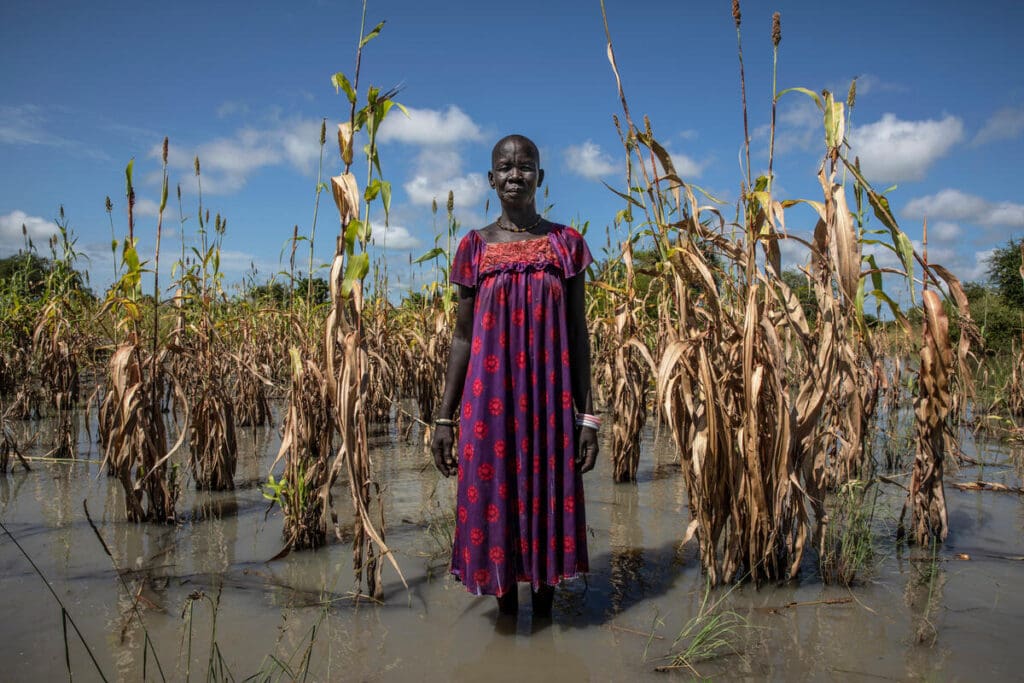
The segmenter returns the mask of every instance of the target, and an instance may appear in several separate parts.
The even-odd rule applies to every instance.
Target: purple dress
[[[582,478],[574,466],[575,441],[565,280],[583,272],[593,260],[583,237],[573,228],[556,225],[546,236],[516,242],[488,244],[474,230],[462,238],[452,265],[451,281],[476,289],[470,358],[460,406],[457,510],[451,571],[472,594],[502,595],[519,581],[550,585],[588,570]]]

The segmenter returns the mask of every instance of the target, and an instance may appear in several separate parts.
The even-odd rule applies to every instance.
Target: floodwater
[[[688,520],[685,490],[670,438],[648,427],[637,485],[613,485],[607,451],[586,479],[592,573],[557,590],[553,621],[533,621],[525,586],[518,620],[497,619],[495,600],[470,595],[446,573],[445,520],[452,507],[454,482],[436,474],[415,430],[409,443],[388,432],[374,437],[371,449],[385,501],[387,536],[409,584],[407,589],[390,566],[384,568],[385,603],[354,602],[350,546],[342,542],[268,562],[282,548],[281,519],[258,490],[277,449],[276,430],[241,430],[236,492],[184,494],[178,505],[180,523],[170,526],[125,523],[121,492],[99,467],[96,449],[82,430],[79,464],[33,462],[33,471],[0,474],[0,518],[47,580],[82,635],[80,640],[69,622],[65,638],[60,604],[8,535],[0,535],[0,679],[11,682],[67,679],[67,659],[77,680],[171,680],[263,677],[287,681],[307,667],[309,681],[458,681],[497,680],[632,681],[701,677],[791,680],[1019,680],[1024,669],[1024,503],[1017,494],[960,491],[946,485],[951,537],[936,551],[895,546],[893,536],[903,491],[882,483],[874,521],[877,559],[872,576],[852,589],[823,585],[809,551],[799,580],[780,586],[741,586],[710,591],[706,603],[735,621],[729,649],[712,659],[664,673],[655,670],[692,641],[673,642],[700,612],[706,593],[694,542],[678,547]],[[985,465],[947,473],[947,482],[981,479],[1019,486],[1022,454],[997,441],[964,438],[964,451]],[[342,521],[349,516],[347,486],[341,485],[335,495]],[[108,557],[85,517],[84,503],[114,558]],[[32,454],[44,454],[48,434],[43,430]],[[15,430],[38,429],[38,423],[17,424]]]

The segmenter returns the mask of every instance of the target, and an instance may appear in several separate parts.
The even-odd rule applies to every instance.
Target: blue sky
[[[329,120],[324,176],[340,171],[333,126],[347,116],[347,102],[330,85],[331,73],[352,73],[360,2],[200,3],[29,2],[8,0],[0,9],[0,256],[20,248],[23,223],[42,247],[62,203],[98,291],[111,280],[110,229],[103,198],[112,197],[117,238],[125,234],[124,166],[134,157],[140,251],[152,254],[159,194],[159,143],[170,137],[172,186],[183,186],[186,245],[195,242],[196,195],[190,160],[198,152],[203,166],[204,206],[227,217],[223,265],[228,282],[236,282],[254,263],[262,280],[287,267],[287,243],[295,225],[308,236],[312,219],[320,119]],[[1024,150],[1024,79],[1018,66],[1024,56],[1017,34],[1024,23],[1024,2],[833,2],[780,0],[743,4],[743,33],[755,172],[764,169],[770,106],[771,12],[783,14],[778,87],[830,88],[844,97],[853,76],[860,79],[850,138],[876,188],[898,185],[890,200],[905,232],[919,240],[923,216],[929,217],[929,255],[967,280],[982,278],[988,251],[1024,233],[1024,201],[1015,171]],[[369,5],[367,23],[388,22],[364,54],[362,84],[403,87],[398,97],[412,117],[393,110],[380,150],[385,176],[395,186],[390,228],[376,212],[377,257],[387,260],[395,289],[419,286],[407,262],[433,246],[432,197],[442,203],[452,187],[463,231],[484,224],[490,147],[506,132],[523,132],[539,143],[554,220],[590,222],[589,242],[598,256],[605,244],[605,230],[623,204],[600,181],[622,188],[623,156],[611,117],[620,112],[597,0],[488,2],[379,0]],[[647,114],[684,178],[733,203],[739,191],[742,124],[735,35],[729,1],[606,0],[622,80],[635,118]],[[821,199],[815,174],[823,151],[820,117],[807,97],[790,94],[780,102],[775,169],[777,197]],[[317,231],[316,263],[330,259],[338,224],[330,193],[324,194]],[[179,251],[178,210],[173,201],[165,221],[165,253]],[[787,228],[800,235],[814,227],[808,213],[788,213]],[[783,251],[790,266],[806,260],[795,245]]]

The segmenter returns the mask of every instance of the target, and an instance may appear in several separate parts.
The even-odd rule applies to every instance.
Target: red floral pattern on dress
[[[533,267],[541,269],[558,261],[547,236],[539,238],[512,242],[486,244],[483,256],[480,262],[480,274],[486,274],[513,265],[523,268]]]
[[[472,404],[468,401],[463,404],[463,408],[462,415],[464,420],[467,420],[472,417]]]
[[[547,237],[503,246],[486,245],[475,230],[462,239],[452,265],[452,281],[475,289],[472,352],[458,413],[463,425],[458,432],[459,476],[452,570],[473,593],[498,594],[515,588],[516,580],[550,584],[587,570],[586,530],[579,477],[574,473],[574,413],[563,392],[572,386],[564,281],[581,273],[592,261],[582,237],[573,229],[557,225]],[[573,552],[565,552],[567,537]],[[469,403],[468,417],[462,414]]]
[[[503,402],[500,398],[496,397],[492,397],[489,402],[488,407],[491,415],[498,416],[502,414],[504,410],[504,406]]]

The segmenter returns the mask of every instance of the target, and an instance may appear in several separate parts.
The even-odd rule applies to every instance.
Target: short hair
[[[528,147],[532,152],[534,157],[539,167],[540,163],[540,156],[538,147],[532,140],[525,136],[520,134],[511,134],[502,138],[496,143],[492,149],[492,167],[500,148],[508,142],[517,142]]]

